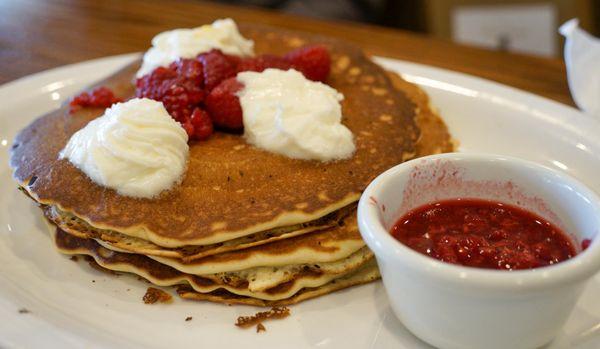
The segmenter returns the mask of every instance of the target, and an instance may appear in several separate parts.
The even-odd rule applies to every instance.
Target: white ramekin
[[[575,179],[546,167],[522,160],[503,156],[467,153],[450,153],[421,158],[403,163],[381,174],[370,184],[361,197],[358,208],[358,221],[362,236],[376,256],[391,306],[397,316],[410,331],[428,343],[441,348],[535,348],[550,342],[569,316],[586,283],[600,268],[600,242],[594,239],[600,228],[600,200],[596,194]],[[458,197],[488,199],[515,205],[537,213],[570,234],[579,249],[582,239],[593,239],[592,245],[572,259],[548,267],[518,271],[505,271],[465,267],[441,262],[412,250],[396,240],[389,234],[389,230],[403,214],[414,208],[433,201]]]

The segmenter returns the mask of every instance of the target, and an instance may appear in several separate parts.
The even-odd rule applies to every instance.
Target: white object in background
[[[454,8],[451,14],[452,32],[453,40],[462,43],[496,49],[547,56],[554,56],[557,52],[555,32],[556,18],[556,11],[554,6],[550,4],[532,4],[530,5],[465,6],[461,6]]]
[[[567,69],[569,87],[573,98],[578,107],[585,112],[600,118],[600,40],[594,37],[585,31],[579,28],[579,23],[577,19],[571,19],[562,25],[558,30],[566,39],[564,51],[564,56]]]
[[[358,224],[362,237],[375,254],[392,309],[405,326],[418,337],[439,348],[480,348],[499,349],[538,348],[550,342],[564,325],[586,284],[600,268],[600,243],[598,239],[600,220],[600,198],[584,185],[562,173],[535,163],[505,156],[470,153],[448,153],[420,158],[398,165],[378,176],[362,194],[358,207]],[[545,218],[575,238],[578,247],[584,239],[593,239],[592,244],[584,251],[572,258],[552,266],[532,269],[507,271],[468,267],[443,262],[416,252],[393,238],[389,231],[399,218],[416,207],[446,199],[466,197],[503,202],[521,207]]]

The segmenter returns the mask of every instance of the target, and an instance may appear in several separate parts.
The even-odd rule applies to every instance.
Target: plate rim
[[[545,97],[507,85],[480,77],[436,67],[397,59],[376,56],[372,58],[376,63],[389,67],[410,81],[417,82],[414,78],[419,76],[420,72],[425,72],[430,76],[440,76],[440,80],[453,83],[466,82],[466,88],[474,89],[488,93],[489,97],[500,96],[508,100],[516,101],[523,105],[534,103],[542,112],[551,110],[552,117],[565,120],[569,118],[580,118],[586,122],[594,123],[600,130],[600,121],[594,119],[580,111],[572,107]],[[112,67],[104,77],[126,64],[139,57],[141,53],[130,53],[99,58],[57,67],[26,76],[0,85],[0,98],[22,89],[29,89],[50,83],[54,80],[64,78],[81,70],[92,70],[98,66],[108,66]],[[46,338],[50,340],[55,339],[59,336],[65,336],[79,344],[90,345],[90,342],[79,334],[68,331],[49,322],[47,328],[61,332],[55,334],[47,333]],[[19,317],[18,313],[11,313],[7,312],[5,321],[10,321]],[[95,343],[94,347],[103,347],[111,344]],[[99,77],[95,81],[104,78],[98,73]],[[593,142],[600,145],[600,139]],[[44,335],[44,330],[37,335]],[[8,163],[1,166],[8,167]]]

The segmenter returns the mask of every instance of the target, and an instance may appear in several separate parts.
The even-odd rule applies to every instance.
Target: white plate
[[[16,188],[7,165],[9,148],[16,133],[41,113],[52,110],[74,93],[131,61],[135,55],[125,55],[76,64],[34,75],[0,87],[0,264],[0,347],[54,347],[58,348],[101,347],[238,347],[251,348],[274,347],[378,348],[421,348],[427,346],[411,335],[391,313],[384,289],[379,282],[339,292],[292,307],[292,316],[282,321],[266,322],[267,333],[256,334],[253,329],[241,330],[232,325],[238,315],[254,313],[258,308],[176,300],[170,305],[144,305],[141,300],[147,285],[130,276],[113,277],[93,270],[83,262],[75,263],[55,251],[47,234],[38,208]],[[422,85],[460,143],[462,151],[476,150],[511,155],[528,159],[567,171],[600,193],[600,123],[567,106],[486,80],[430,67],[387,59],[376,59],[380,64],[403,74],[405,78]],[[552,347],[597,348],[600,344],[600,279],[598,275],[589,285],[568,323]],[[31,313],[19,314],[23,307]],[[193,321],[183,321],[190,315]]]

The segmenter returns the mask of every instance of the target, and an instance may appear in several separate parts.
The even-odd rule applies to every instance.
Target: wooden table
[[[467,73],[496,81],[535,93],[568,104],[573,104],[568,89],[564,65],[561,60],[497,52],[464,46],[408,32],[345,22],[326,22],[255,9],[228,6],[198,1],[104,0],[2,0],[0,7],[0,84],[40,71],[67,64],[105,56],[147,50],[152,37],[161,31],[181,27],[193,27],[224,17],[231,17],[240,22],[255,22],[335,36],[355,43],[371,54],[407,60]]]

